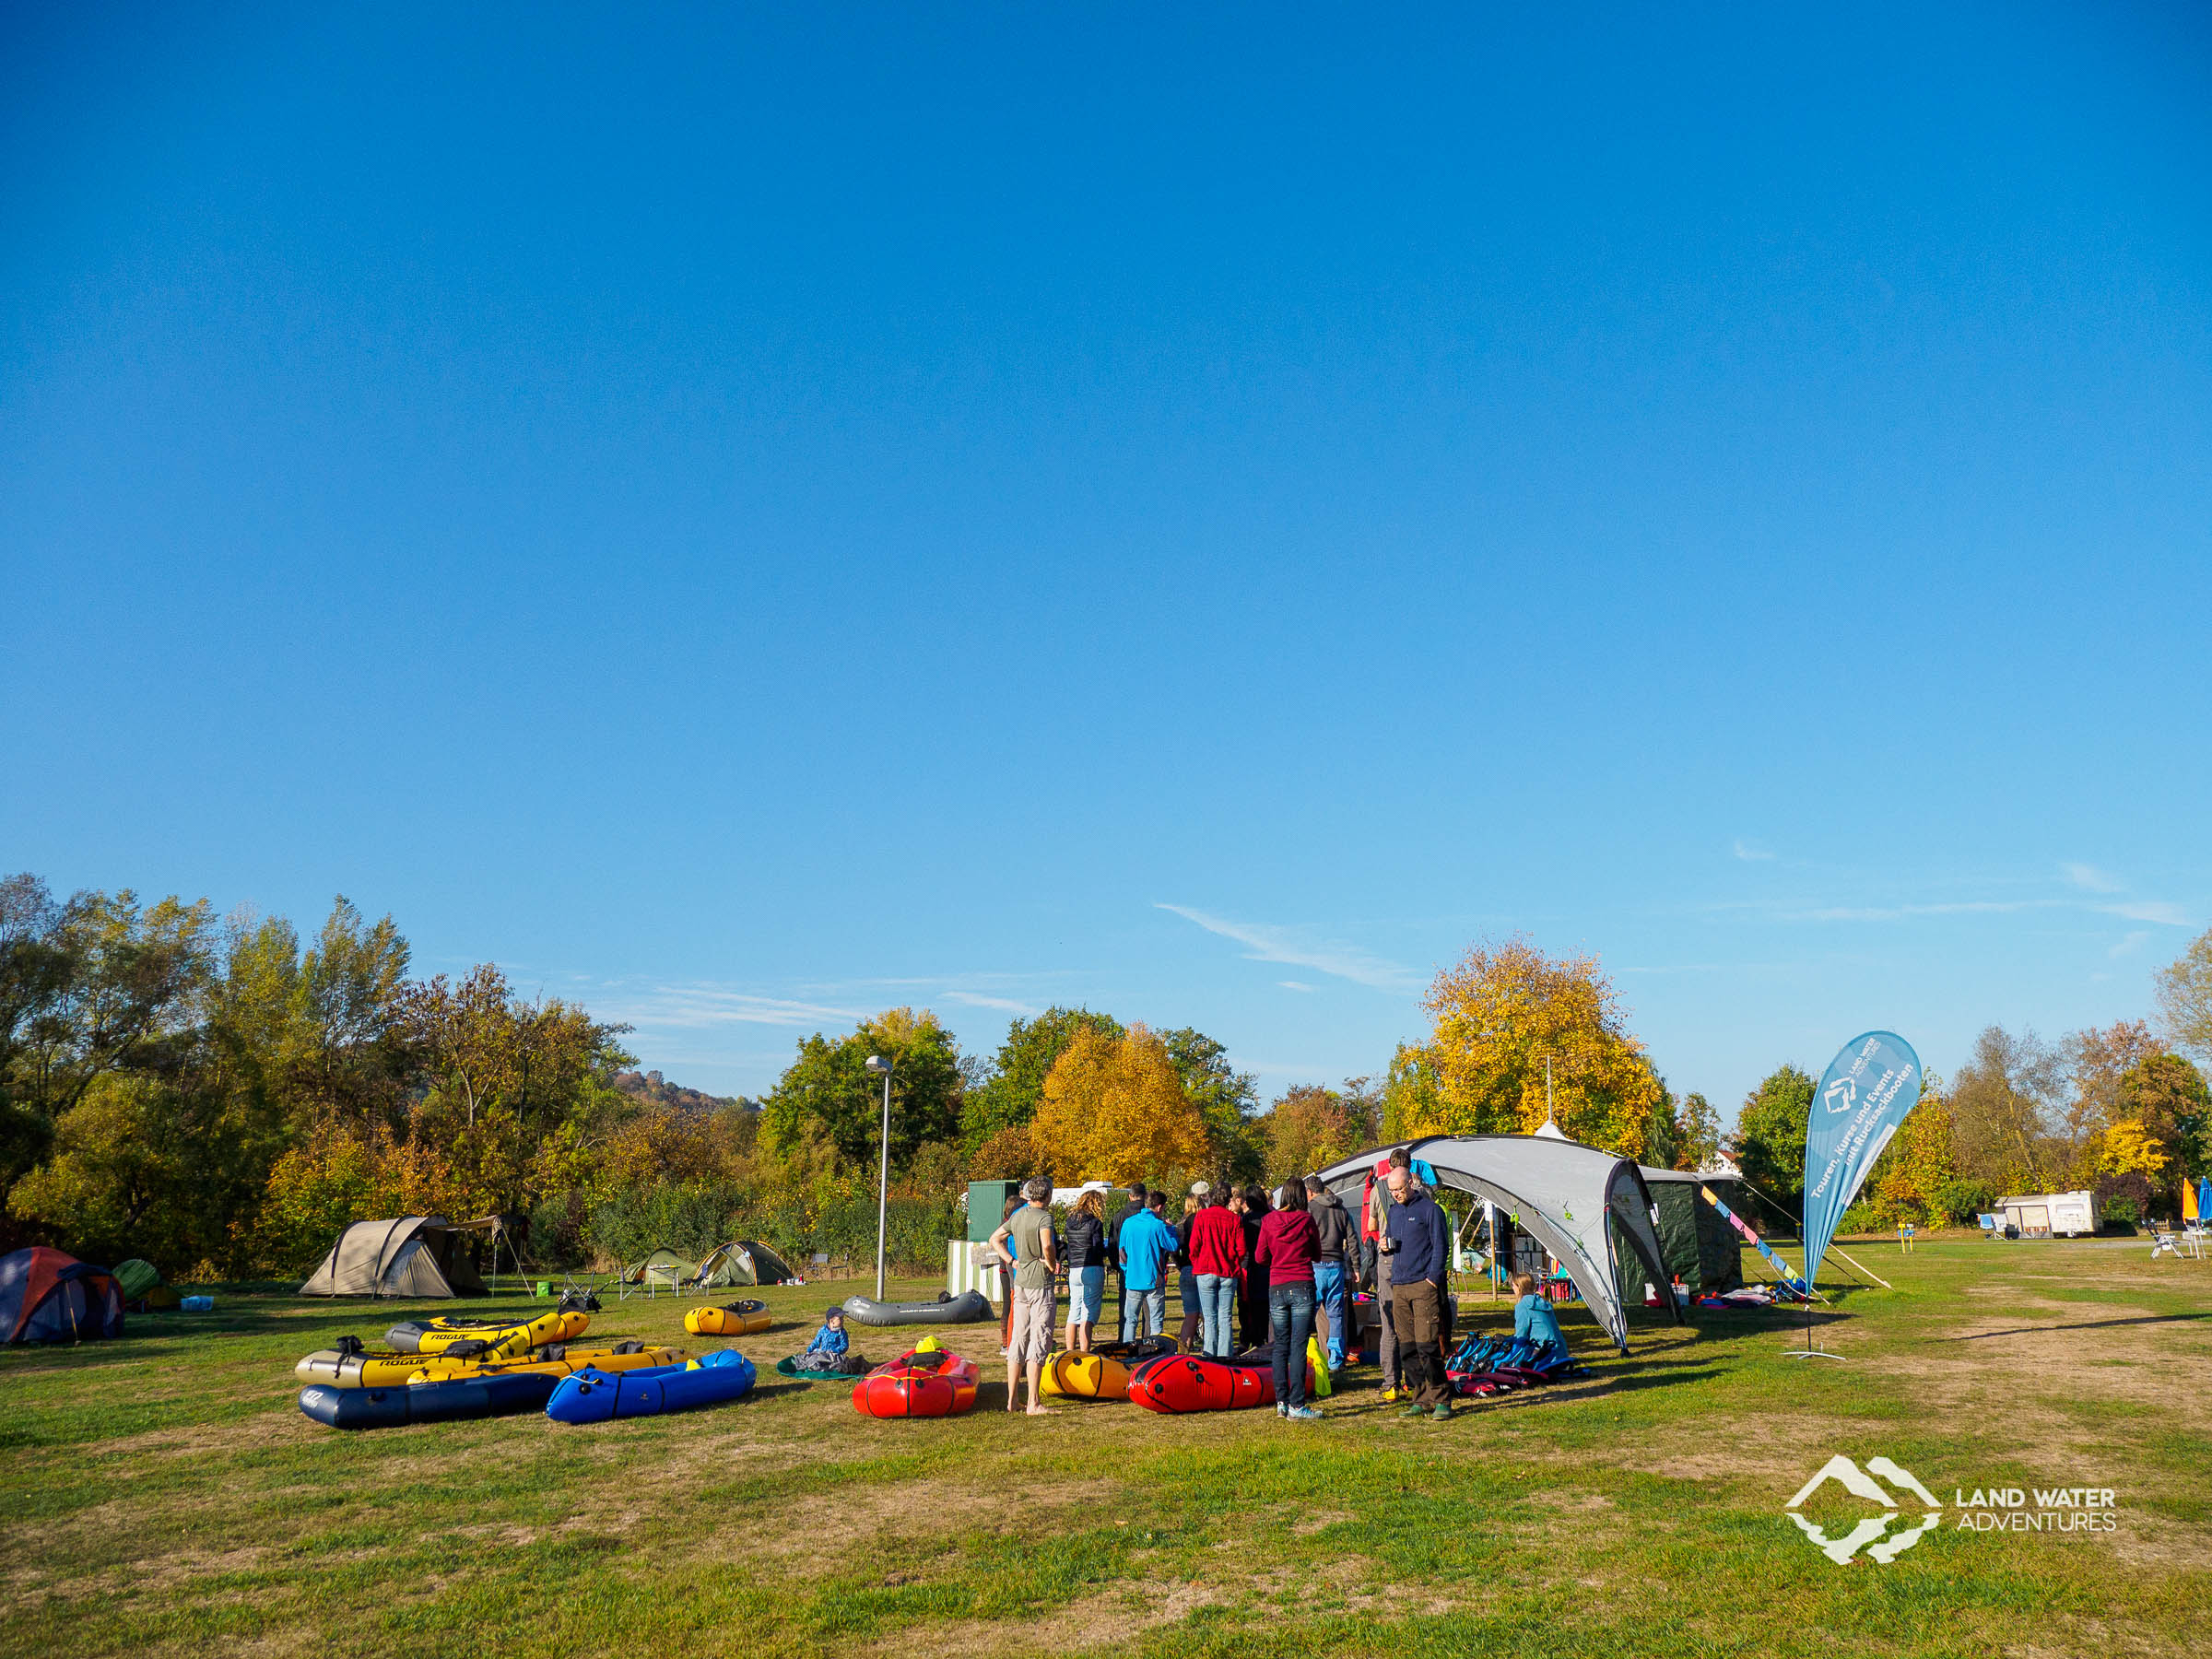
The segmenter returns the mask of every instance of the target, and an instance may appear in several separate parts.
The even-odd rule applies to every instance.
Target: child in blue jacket
[[[809,1371],[840,1371],[844,1370],[849,1339],[843,1328],[843,1312],[841,1307],[831,1306],[826,1312],[824,1322],[798,1360],[799,1369]]]

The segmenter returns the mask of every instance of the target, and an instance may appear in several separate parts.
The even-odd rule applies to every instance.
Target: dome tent
[[[1422,1135],[1403,1144],[1416,1163],[1431,1165],[1439,1186],[1495,1203],[1557,1259],[1609,1339],[1627,1351],[1621,1245],[1625,1245],[1654,1282],[1668,1282],[1654,1216],[1654,1203],[1635,1160],[1552,1135]],[[1382,1146],[1341,1160],[1320,1172],[1319,1179],[1351,1207],[1358,1205],[1366,1178],[1389,1147]],[[1668,1312],[1678,1324],[1683,1316],[1668,1298]]]
[[[440,1298],[489,1294],[478,1275],[468,1241],[471,1229],[456,1227],[439,1216],[418,1216],[360,1221],[346,1227],[319,1267],[300,1288],[299,1295]]]
[[[121,1336],[124,1329],[123,1295],[108,1269],[86,1264],[61,1251],[42,1246],[18,1250],[0,1259],[0,1345],[30,1342],[72,1342]]]
[[[129,1312],[144,1312],[177,1308],[181,1302],[177,1293],[164,1282],[158,1269],[142,1258],[131,1258],[117,1265],[112,1272]]]
[[[758,1241],[734,1241],[716,1247],[700,1264],[695,1282],[700,1288],[717,1288],[735,1286],[777,1285],[794,1277],[788,1265],[774,1252]]]

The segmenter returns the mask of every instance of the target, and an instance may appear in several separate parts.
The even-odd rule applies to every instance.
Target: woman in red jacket
[[[1278,1416],[1298,1420],[1315,1420],[1323,1415],[1305,1403],[1306,1350],[1313,1327],[1315,1299],[1313,1267],[1319,1254],[1317,1228],[1306,1207],[1303,1182],[1296,1180],[1286,1182],[1276,1195],[1277,1207],[1264,1218],[1253,1259],[1255,1268],[1265,1268],[1268,1276],[1268,1302],[1272,1324],[1274,1384]]]
[[[1203,1206],[1191,1219],[1188,1248],[1202,1322],[1204,1354],[1214,1359],[1229,1359],[1232,1350],[1231,1323],[1238,1293],[1239,1277],[1245,1261],[1243,1230],[1237,1217],[1223,1206],[1219,1193],[1208,1190]]]

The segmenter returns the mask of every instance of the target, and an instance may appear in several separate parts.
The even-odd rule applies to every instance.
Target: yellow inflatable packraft
[[[1048,1355],[1041,1367],[1041,1388],[1044,1394],[1080,1399],[1126,1399],[1130,1377],[1129,1369],[1116,1359],[1100,1355],[1058,1351]]]
[[[395,1324],[385,1335],[392,1350],[429,1356],[441,1353],[458,1344],[482,1342],[489,1346],[473,1358],[516,1357],[532,1348],[569,1342],[583,1335],[589,1324],[589,1313],[581,1311],[559,1309],[528,1320],[465,1321],[442,1318]]]
[[[294,1369],[300,1382],[345,1389],[403,1386],[425,1360],[419,1354],[369,1351],[349,1351],[339,1347],[316,1351],[302,1358]]]
[[[696,1307],[685,1314],[685,1329],[693,1335],[738,1335],[756,1334],[771,1329],[772,1318],[764,1303],[755,1300],[744,1300],[731,1305]]]
[[[434,1359],[421,1364],[406,1381],[415,1383],[483,1376],[530,1373],[567,1376],[589,1368],[609,1373],[649,1367],[683,1366],[691,1363],[683,1349],[625,1341],[609,1347],[585,1347],[559,1345],[537,1350],[522,1359],[494,1361]]]

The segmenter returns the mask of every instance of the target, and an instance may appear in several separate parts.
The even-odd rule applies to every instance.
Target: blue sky
[[[496,959],[521,982],[634,1021],[645,1063],[712,1088],[766,1088],[802,1034],[897,1002],[935,1006],[971,1048],[1055,1000],[1217,1034],[1267,1088],[1382,1069],[1433,971],[1485,935],[1602,956],[1669,1082],[1733,1103],[1780,1060],[1817,1066],[1856,1030],[1893,1026],[1947,1071],[1988,1021],[2059,1031],[2149,1010],[2149,976],[2212,917],[2205,637],[2212,568],[2212,30],[2197,12],[2080,7],[1409,12],[1388,21],[1305,8],[418,9],[11,7],[0,23],[0,865],[76,885],[184,892],[317,921],[335,891],[399,920],[426,971]]]

